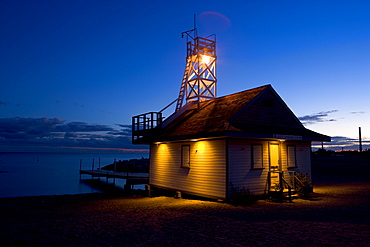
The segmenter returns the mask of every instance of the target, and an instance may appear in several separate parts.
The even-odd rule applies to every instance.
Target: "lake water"
[[[7,197],[35,196],[44,195],[52,195],[75,194],[102,192],[82,181],[86,179],[91,179],[90,175],[82,175],[82,180],[81,182],[79,173],[80,165],[80,160],[82,160],[82,169],[91,169],[93,160],[95,169],[99,167],[99,157],[101,167],[113,163],[115,158],[117,160],[139,159],[143,157],[148,159],[149,153],[132,153],[110,154],[102,154],[54,153],[0,153],[0,198]],[[123,188],[126,180],[120,179],[116,179],[116,186]],[[135,185],[134,189],[144,189],[144,185]],[[104,177],[101,181],[105,181]]]

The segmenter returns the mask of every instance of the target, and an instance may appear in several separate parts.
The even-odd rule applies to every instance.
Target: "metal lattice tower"
[[[187,49],[186,66],[176,106],[176,112],[182,108],[184,96],[186,100],[186,104],[190,102],[199,102],[215,98],[216,96],[216,84],[217,80],[216,75],[216,44],[215,35],[212,35],[205,38],[197,37],[197,32],[195,28],[194,29],[183,33],[183,35],[186,34],[187,40]]]

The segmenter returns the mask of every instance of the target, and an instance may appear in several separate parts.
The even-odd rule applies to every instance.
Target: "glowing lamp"
[[[201,62],[205,64],[209,64],[211,60],[211,57],[206,55],[202,55],[201,60]]]

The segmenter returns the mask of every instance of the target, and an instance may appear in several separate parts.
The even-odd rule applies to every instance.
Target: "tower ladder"
[[[185,93],[187,83],[188,75],[190,70],[191,64],[191,59],[187,59],[187,62],[184,74],[182,81],[182,83],[180,89],[179,95],[177,100],[176,109],[175,113],[176,112],[182,107],[183,100]]]

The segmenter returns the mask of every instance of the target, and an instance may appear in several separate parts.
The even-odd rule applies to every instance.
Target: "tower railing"
[[[187,56],[190,56],[200,54],[204,55],[215,56],[216,54],[216,41],[210,39],[199,37],[198,37],[191,41],[187,42]]]

